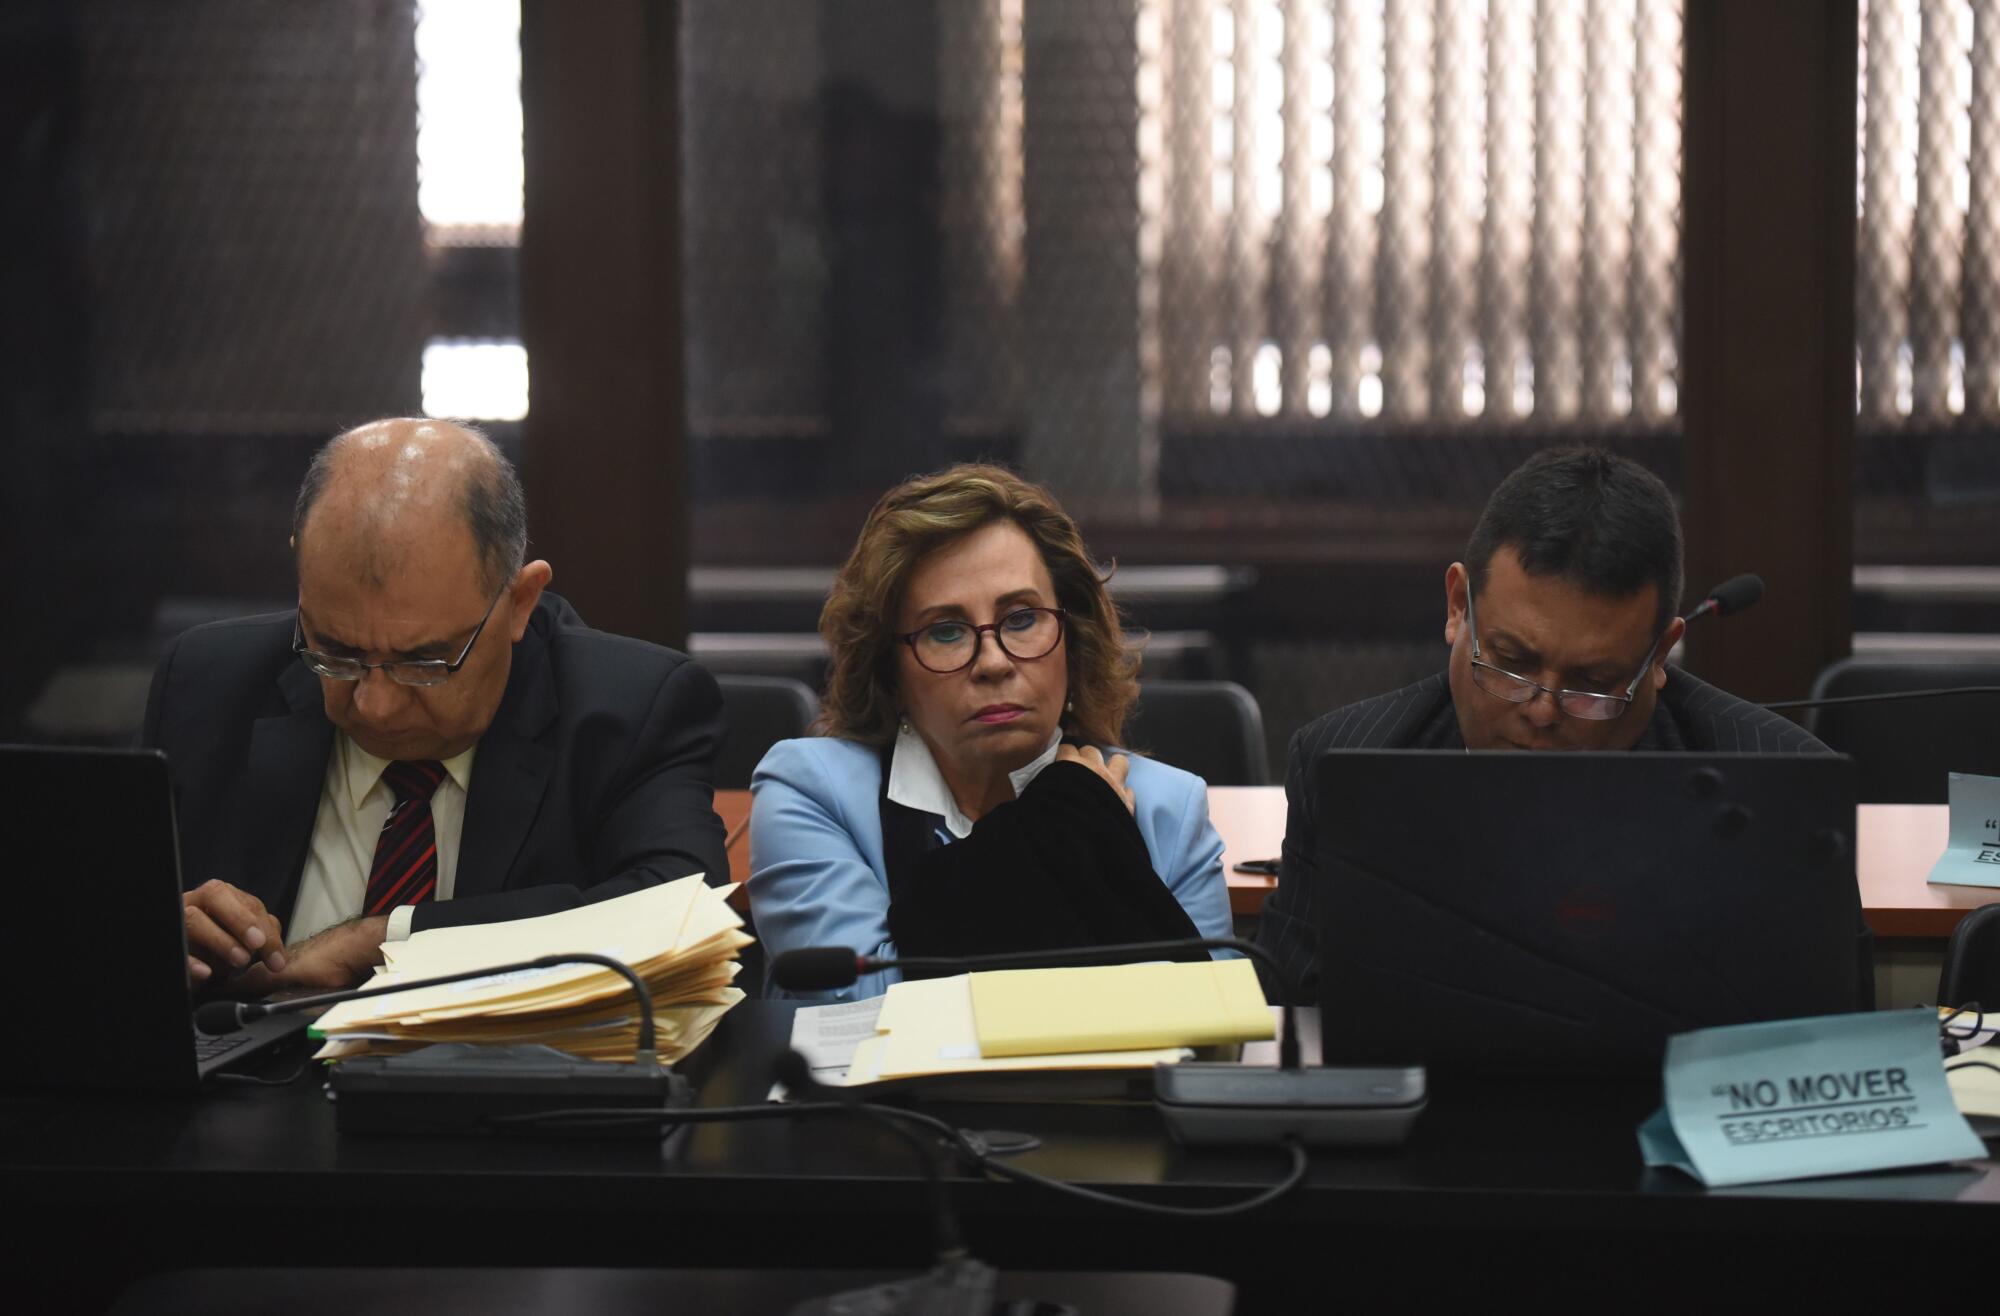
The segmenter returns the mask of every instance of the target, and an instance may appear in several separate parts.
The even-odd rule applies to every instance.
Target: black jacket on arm
[[[1300,985],[1303,1005],[1318,1003],[1317,827],[1311,770],[1319,755],[1328,749],[1464,749],[1447,675],[1440,672],[1410,686],[1329,712],[1297,732],[1290,743],[1286,781],[1287,825],[1281,853],[1279,882],[1260,913],[1257,938],[1284,966],[1287,980]],[[1647,728],[1633,749],[1715,753],[1824,754],[1832,752],[1805,730],[1779,715],[1728,694],[1672,666]],[[1267,990],[1277,999],[1283,987],[1266,981]]]
[[[701,872],[716,886],[728,881],[724,828],[713,809],[712,768],[722,734],[722,698],[713,677],[681,652],[589,629],[563,599],[545,592],[517,645],[502,702],[474,757],[451,899],[418,905],[411,930],[537,916]],[[289,926],[336,732],[324,713],[319,680],[293,653],[294,613],[285,612],[196,627],[176,640],[154,674],[143,742],[166,752],[172,767],[185,887],[218,878],[255,895]]]

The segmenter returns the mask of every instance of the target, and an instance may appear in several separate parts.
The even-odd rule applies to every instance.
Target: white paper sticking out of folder
[[[862,1042],[876,1036],[878,1019],[885,997],[878,996],[854,1002],[800,1007],[795,1013],[790,1046],[804,1058],[814,1077],[823,1084],[837,1085],[844,1081],[856,1049]]]
[[[973,1008],[969,974],[954,977],[905,981],[894,984],[884,996],[861,1002],[801,1007],[794,1018],[793,1045],[805,1055],[818,1080],[829,1086],[852,1086],[937,1075],[975,1075],[1026,1071],[1139,1070],[1188,1058],[1193,1052],[1177,1047],[986,1058],[981,1055]]]
[[[373,982],[411,981],[563,953],[600,954],[627,964],[645,983],[654,1000],[658,1055],[669,1064],[699,1044],[744,993],[733,986],[737,952],[750,941],[722,891],[695,876],[537,918],[429,930],[384,947],[385,962]],[[630,1060],[637,1049],[638,1016],[627,979],[602,965],[580,964],[519,971],[337,1005],[318,1020],[314,1030],[326,1039],[321,1058],[340,1059],[440,1042],[540,1043],[589,1059]]]

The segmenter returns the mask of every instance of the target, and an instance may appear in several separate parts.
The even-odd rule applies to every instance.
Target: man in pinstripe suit
[[[1288,812],[1279,883],[1261,913],[1258,940],[1275,953],[1308,1004],[1317,1001],[1316,825],[1311,774],[1317,756],[1329,749],[1624,750],[1826,754],[1827,748],[1796,725],[1664,664],[1681,635],[1682,543],[1677,513],[1665,485],[1637,464],[1596,448],[1557,448],[1540,452],[1507,477],[1492,495],[1460,561],[1445,571],[1447,669],[1408,687],[1335,710],[1304,727],[1291,740],[1286,784]]]

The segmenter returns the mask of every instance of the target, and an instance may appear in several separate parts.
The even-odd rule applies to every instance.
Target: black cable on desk
[[[1972,1001],[1953,1008],[1940,1018],[1940,1027],[1950,1031],[1949,1025],[1961,1016],[1969,1012],[1974,1014],[1975,1020],[1969,1032],[1961,1033],[1953,1031],[1953,1036],[1973,1036],[1984,1029],[1984,1014],[1979,1001]]]
[[[1163,1215],[1187,1218],[1224,1217],[1247,1213],[1274,1201],[1290,1192],[1302,1182],[1309,1168],[1309,1159],[1303,1144],[1294,1138],[1286,1138],[1281,1145],[1290,1153],[1291,1167],[1283,1180],[1251,1197],[1214,1207],[1186,1207],[1144,1202],[1047,1177],[1015,1166],[992,1160],[982,1160],[981,1167],[990,1173],[1088,1201]]]
[[[1965,1040],[1976,1037],[1986,1030],[1985,1016],[1979,1002],[1973,1001],[1954,1008],[1940,1018],[1940,1041],[1943,1053],[1947,1057],[1963,1053]],[[1952,1022],[1968,1012],[1973,1013],[1974,1021],[1969,1029],[1954,1027]]]
[[[1088,1201],[1162,1215],[1187,1218],[1224,1217],[1252,1211],[1288,1193],[1302,1182],[1310,1164],[1304,1146],[1295,1139],[1287,1138],[1282,1144],[1291,1154],[1291,1169],[1282,1181],[1246,1199],[1213,1207],[1184,1207],[1145,1202],[1061,1181],[1005,1162],[979,1146],[973,1136],[941,1119],[919,1112],[866,1102],[862,1103],[824,1103],[839,1108],[867,1109],[888,1117],[920,1123],[940,1133],[945,1140],[956,1146],[967,1161],[988,1173]]]
[[[605,1129],[649,1122],[671,1127],[682,1124],[740,1122],[834,1114],[861,1113],[884,1122],[903,1122],[921,1126],[935,1133],[967,1163],[988,1173],[1096,1203],[1157,1215],[1181,1218],[1222,1218],[1253,1211],[1289,1193],[1302,1182],[1310,1165],[1306,1150],[1295,1140],[1287,1139],[1284,1144],[1291,1157],[1291,1168],[1280,1182],[1245,1199],[1216,1206],[1192,1207],[1151,1203],[1058,1180],[1003,1163],[964,1130],[929,1114],[868,1102],[817,1102],[786,1105],[767,1104],[687,1110],[658,1110],[647,1108],[577,1108],[490,1118],[491,1124],[505,1128]]]

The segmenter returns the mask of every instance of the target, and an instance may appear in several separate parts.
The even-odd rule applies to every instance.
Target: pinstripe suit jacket
[[[1460,750],[1464,748],[1446,674],[1439,673],[1403,689],[1352,704],[1322,716],[1296,733],[1290,744],[1286,782],[1288,812],[1279,881],[1259,916],[1258,940],[1285,966],[1287,980],[1301,985],[1303,1005],[1318,1003],[1318,917],[1316,909],[1317,832],[1310,770],[1320,754],[1327,749],[1423,749]],[[1634,749],[1723,753],[1830,753],[1826,746],[1792,722],[1713,687],[1679,669],[1671,667],[1647,729]],[[1276,1000],[1285,989],[1267,981],[1266,989]]]

